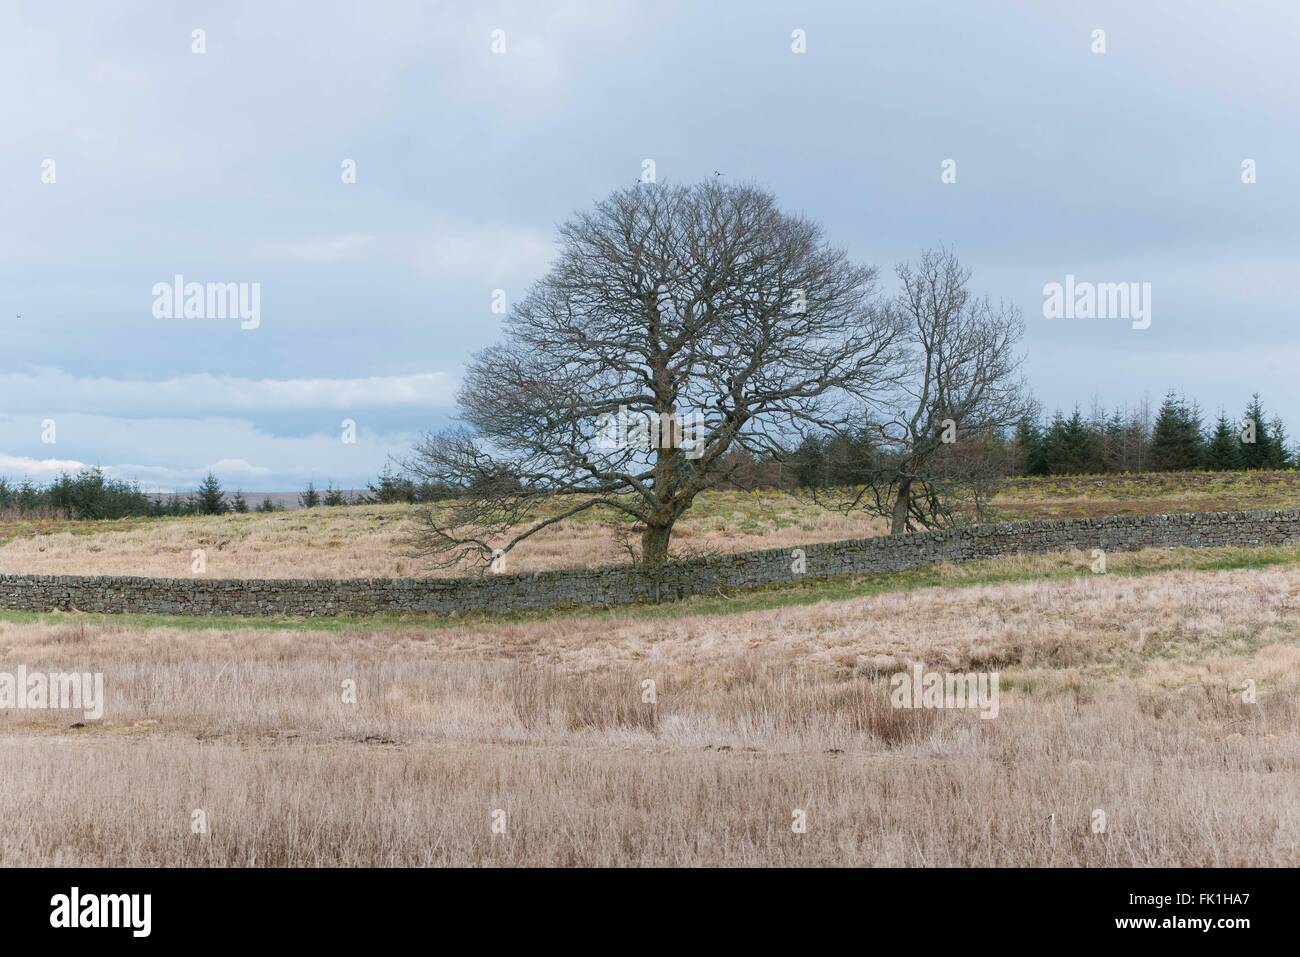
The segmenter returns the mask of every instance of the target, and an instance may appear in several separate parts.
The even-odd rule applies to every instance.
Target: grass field
[[[467,569],[434,569],[416,556],[410,541],[417,510],[409,505],[322,508],[267,514],[90,522],[0,520],[0,573],[137,575],[159,577],[190,577],[193,550],[204,549],[209,577],[290,578],[405,577],[464,574]],[[1300,471],[1244,473],[1178,473],[1135,476],[1057,477],[1008,480],[992,504],[993,518],[1007,520],[1094,515],[1300,507]],[[673,550],[684,555],[783,547],[883,534],[886,524],[861,512],[846,516],[803,498],[772,490],[751,492],[718,492],[702,495],[674,531]],[[610,526],[611,514],[594,509],[545,530],[510,553],[509,570],[526,572],[627,561]]]
[[[0,709],[0,865],[516,865],[1297,866],[1300,844],[1300,546],[1115,552],[1098,576],[1083,552],[1010,557],[875,576],[816,581],[655,606],[463,618],[242,620],[0,612],[0,671],[102,672],[106,702],[100,721],[72,711]],[[419,573],[399,550],[408,508],[368,507],[15,531],[0,552],[3,571],[105,571],[188,575],[190,547],[208,548],[210,574],[281,575]],[[1195,477],[1126,491],[1128,480],[1059,479],[1011,483],[996,502],[1005,517],[1145,510],[1292,506],[1289,474]],[[712,495],[692,518],[687,539],[723,550],[871,533],[784,496]],[[893,708],[889,677],[918,663],[937,671],[998,673],[1001,705],[994,721],[969,710]],[[561,527],[529,560],[587,562],[608,530],[590,517]]]
[[[1252,563],[1250,551],[1134,553],[1108,575],[1079,574],[1084,556],[998,559],[936,584],[898,579],[872,594],[721,609],[699,605],[648,618],[637,610],[470,623],[352,623],[345,628],[168,625],[66,615],[0,617],[0,655],[34,669],[103,671],[108,702],[102,722],[46,712],[2,712],[0,862],[229,865],[508,864],[1294,865],[1300,862],[1300,750],[1295,746],[1300,707],[1300,549],[1277,549]],[[999,670],[1003,695],[998,720],[981,720],[971,711],[896,711],[886,700],[886,675],[914,660],[935,668]],[[1258,688],[1258,704],[1240,700],[1247,679]],[[208,817],[207,834],[190,829],[197,809]],[[1108,815],[1104,834],[1091,831],[1096,809]],[[645,680],[656,682],[657,703],[643,702]],[[806,813],[806,833],[790,830],[796,810]],[[494,811],[505,811],[506,833],[492,832]],[[342,700],[346,681],[356,682],[355,704]]]
[[[1006,480],[992,505],[999,518],[1009,519],[1095,516],[1100,515],[1300,508],[1300,470],[1279,471],[1146,473],[1129,475],[1028,477]]]

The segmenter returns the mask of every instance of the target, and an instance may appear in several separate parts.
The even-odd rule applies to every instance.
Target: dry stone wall
[[[94,612],[208,616],[314,616],[503,611],[573,605],[611,605],[676,598],[789,582],[795,579],[890,572],[943,562],[960,562],[1009,554],[1098,548],[1113,551],[1147,548],[1280,545],[1300,541],[1300,511],[1248,511],[1052,520],[970,526],[949,530],[803,546],[802,563],[792,549],[753,551],[671,564],[653,579],[629,565],[452,579],[260,580],[0,575],[0,608],[33,611],[72,610]]]

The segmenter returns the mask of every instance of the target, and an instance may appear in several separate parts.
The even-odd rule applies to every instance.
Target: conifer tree
[[[197,491],[193,499],[195,511],[200,514],[209,515],[216,515],[225,513],[228,509],[223,490],[219,481],[213,473],[209,473]]]
[[[1293,463],[1293,458],[1284,424],[1279,416],[1274,416],[1269,423],[1266,452],[1266,468],[1275,469],[1282,469],[1291,467]]]
[[[1195,469],[1202,459],[1199,409],[1194,406],[1189,407],[1185,401],[1170,391],[1162,402],[1152,434],[1151,455],[1152,468],[1158,471],[1177,471]]]
[[[1045,447],[1044,454],[1048,471],[1052,474],[1083,474],[1096,473],[1102,471],[1102,453],[1100,437],[1089,428],[1077,407],[1069,419],[1064,419],[1058,412],[1048,430],[1044,443]]]
[[[1020,419],[1015,428],[1014,436],[1019,468],[1024,475],[1045,475],[1048,471],[1044,453],[1044,436],[1041,428],[1033,416],[1027,415]]]
[[[1204,450],[1203,462],[1204,468],[1215,471],[1236,470],[1243,468],[1242,445],[1238,432],[1222,410]]]
[[[1242,467],[1246,469],[1261,469],[1269,467],[1266,462],[1270,458],[1267,435],[1267,423],[1259,394],[1255,393],[1243,416],[1238,433],[1240,438]]]

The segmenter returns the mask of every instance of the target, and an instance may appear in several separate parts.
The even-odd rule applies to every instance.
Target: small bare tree
[[[558,260],[505,320],[505,341],[474,357],[459,395],[463,426],[423,438],[407,465],[420,479],[456,492],[446,505],[427,511],[420,540],[426,552],[445,564],[502,554],[549,525],[602,505],[640,532],[640,561],[653,567],[666,561],[673,526],[700,492],[727,482],[737,460],[730,450],[771,453],[797,421],[831,426],[842,419],[844,389],[868,394],[891,374],[896,336],[893,320],[875,301],[873,268],[854,264],[807,219],[781,213],[772,194],[754,187],[709,182],[688,186],[644,184],[622,190],[560,227]]]
[[[889,519],[892,535],[920,527],[942,527],[952,523],[960,509],[972,508],[979,515],[1003,467],[996,453],[996,434],[1018,421],[1027,408],[1026,390],[1018,372],[1022,359],[1015,350],[1024,329],[1018,308],[970,294],[970,274],[948,249],[924,250],[915,265],[902,264],[896,270],[901,288],[887,308],[904,331],[906,373],[898,379],[888,400],[869,414],[866,482],[852,493],[848,508],[864,507]]]

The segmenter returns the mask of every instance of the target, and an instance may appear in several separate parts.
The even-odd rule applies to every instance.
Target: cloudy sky
[[[88,462],[156,488],[187,488],[211,468],[232,488],[283,491],[314,481],[359,487],[423,430],[447,423],[464,362],[498,335],[493,289],[516,301],[548,265],[556,222],[639,177],[648,158],[662,182],[722,175],[771,187],[786,207],[821,220],[832,239],[882,269],[942,241],[974,269],[975,287],[1018,304],[1026,315],[1027,376],[1046,408],[1132,403],[1175,387],[1213,410],[1239,411],[1255,390],[1299,432],[1300,126],[1300,5],[1293,2],[669,2],[142,2],[123,4],[5,0],[0,22],[0,475],[41,477]],[[1151,325],[1043,316],[1044,284],[1078,281],[1151,283]],[[186,281],[260,284],[260,321],[155,317],[154,284]],[[356,443],[342,442],[344,419],[356,422]],[[792,52],[794,30],[806,37],[806,53]],[[1243,183],[1244,161],[1253,160],[1256,182]]]

